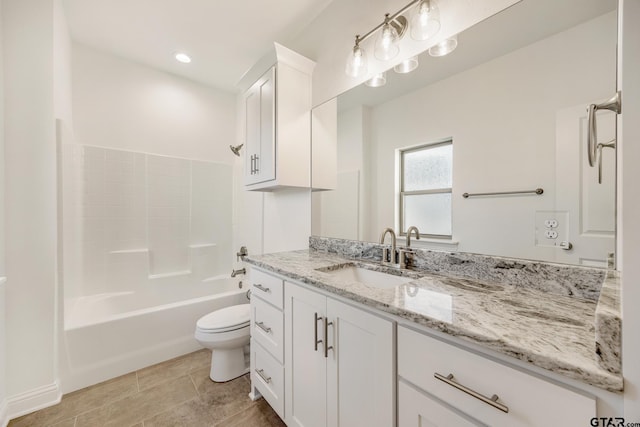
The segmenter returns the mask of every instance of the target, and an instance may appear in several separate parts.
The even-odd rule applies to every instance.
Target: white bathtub
[[[197,319],[214,310],[231,305],[249,303],[246,297],[247,285],[240,289],[238,278],[221,277],[197,284],[172,284],[168,281],[149,285],[136,292],[123,292],[82,297],[65,301],[64,332],[61,338],[64,346],[61,350],[63,356],[61,376],[63,391],[65,393],[157,363],[201,348],[193,336]]]

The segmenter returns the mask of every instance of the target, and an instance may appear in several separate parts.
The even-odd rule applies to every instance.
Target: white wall
[[[369,156],[370,108],[361,106],[338,112],[337,125],[337,185],[335,190],[314,192],[312,205],[313,211],[312,235],[362,240],[369,227],[369,221],[373,214],[370,210],[368,204],[369,200],[367,184],[369,177]]]
[[[6,425],[7,417],[7,410],[6,369],[6,355],[7,351],[5,333],[6,314],[5,301],[5,260],[4,213],[5,209],[4,198],[4,178],[5,174],[4,151],[4,101],[0,105],[0,212],[0,426]],[[3,55],[3,14],[2,12],[3,6],[0,1],[0,99],[4,100]]]
[[[638,219],[640,212],[640,170],[637,164],[640,157],[640,83],[638,79],[640,75],[640,26],[640,0],[620,0],[619,8],[622,12],[619,22],[621,38],[619,39],[618,88],[622,90],[622,113],[619,118],[617,159],[618,159],[618,258],[622,273],[622,300],[623,320],[622,324],[623,362],[623,374],[625,379],[624,414],[627,422],[638,422],[640,418],[640,365],[636,362],[640,353],[640,311],[638,307],[640,296],[640,225]]]
[[[62,3],[62,0],[54,0],[53,4],[54,8],[53,13],[54,24],[53,33],[54,52],[53,61],[53,72],[54,84],[53,88],[54,106],[55,118],[63,120],[71,129],[73,126],[72,103],[72,72],[71,68],[72,64],[72,42]]]
[[[244,187],[244,161],[237,160],[234,170],[234,179],[233,248],[235,253],[241,246],[246,246],[251,255],[303,249],[308,248],[308,239],[311,234],[311,193],[309,189],[285,189],[270,193],[247,191]],[[234,268],[239,268],[244,265],[240,262],[234,262]]]
[[[235,95],[199,84],[186,79],[141,65],[74,43],[73,48],[73,88],[74,136],[77,143],[163,155],[228,163],[232,163],[235,158],[227,146],[235,142]]]
[[[556,173],[556,112],[561,109],[608,98],[614,89],[615,63],[615,16],[613,12],[588,22],[373,108],[371,123],[372,165],[372,187],[378,190],[371,193],[372,215],[370,227],[363,239],[374,242],[381,230],[394,224],[395,190],[395,149],[452,138],[454,154],[452,207],[453,213],[453,239],[459,241],[459,251],[538,259],[555,260],[562,252],[556,249],[534,245],[535,211],[554,210]],[[462,199],[461,193],[544,187],[545,197]],[[463,94],[464,103],[455,94]]]
[[[54,55],[54,3],[49,0],[4,0],[2,20],[4,58],[5,185],[6,262],[7,286],[6,290],[7,342],[7,367],[6,386],[12,412],[20,412],[22,404],[38,406],[54,402],[59,396],[56,385],[55,360],[55,306],[57,229],[56,200],[56,148],[55,144],[53,59]]]

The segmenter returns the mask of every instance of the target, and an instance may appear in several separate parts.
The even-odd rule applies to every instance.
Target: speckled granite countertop
[[[485,282],[475,279],[453,277],[416,270],[389,271],[412,278],[410,282],[388,289],[382,289],[354,281],[345,281],[337,278],[329,271],[351,265],[357,265],[376,270],[385,269],[379,263],[345,258],[334,254],[309,250],[303,250],[247,257],[245,261],[255,266],[287,277],[422,325],[481,345],[487,348],[591,385],[610,391],[621,391],[623,387],[622,375],[606,368],[596,350],[596,300],[559,295],[532,288]],[[599,327],[605,328],[612,322],[600,321]],[[598,335],[608,335],[602,329]]]

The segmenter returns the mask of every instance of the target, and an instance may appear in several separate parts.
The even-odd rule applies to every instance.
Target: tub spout
[[[246,274],[246,268],[241,268],[243,269],[236,270],[232,270],[231,277],[233,278],[237,276],[235,275],[242,274]]]

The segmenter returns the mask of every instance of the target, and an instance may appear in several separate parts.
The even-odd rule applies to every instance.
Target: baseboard
[[[1,402],[0,400],[0,427],[5,427],[7,426],[9,421],[8,414],[7,400],[3,398]]]
[[[55,383],[37,388],[8,398],[7,401],[7,411],[9,419],[13,419],[44,408],[55,405],[60,402],[62,395],[59,383],[56,381]]]

